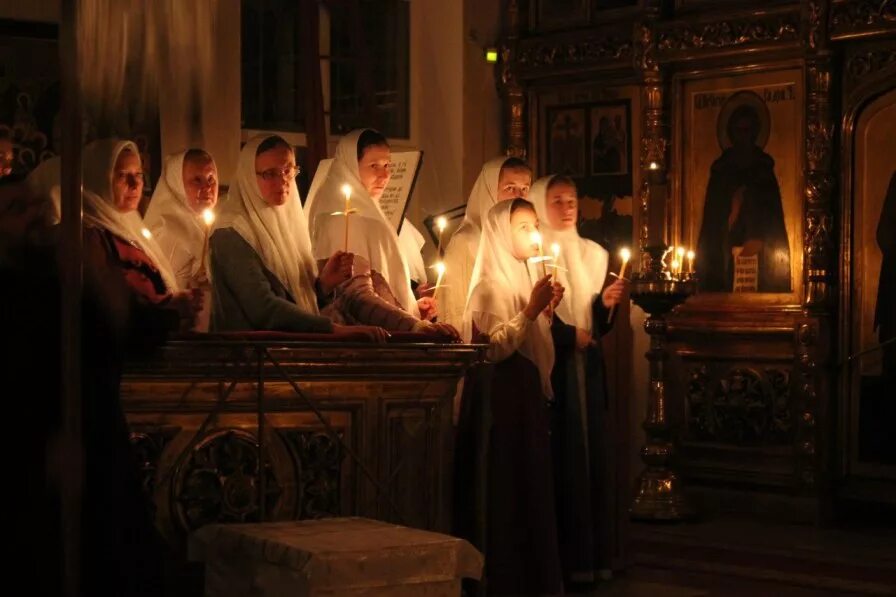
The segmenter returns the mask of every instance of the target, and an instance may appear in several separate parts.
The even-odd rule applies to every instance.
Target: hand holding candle
[[[205,208],[202,212],[201,216],[205,224],[205,232],[200,263],[202,268],[205,268],[206,257],[208,249],[210,232],[212,226],[215,220],[215,212],[210,208]]]

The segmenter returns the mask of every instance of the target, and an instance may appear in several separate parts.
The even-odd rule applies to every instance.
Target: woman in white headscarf
[[[487,334],[487,360],[498,363],[486,378],[473,375],[465,385],[458,440],[459,462],[472,463],[461,453],[473,443],[466,439],[473,408],[488,396],[491,423],[488,458],[486,569],[490,595],[561,595],[563,590],[555,517],[553,476],[550,452],[548,399],[553,395],[549,378],[555,360],[547,307],[562,300],[563,288],[538,274],[538,268],[528,261],[537,254],[530,235],[539,227],[534,207],[526,200],[518,199],[495,204],[483,219],[483,231],[465,316],[466,334]],[[465,477],[468,470],[458,470],[460,486],[470,489]],[[460,520],[470,513],[459,497]]]
[[[446,287],[441,295],[440,320],[456,326],[461,326],[482,231],[482,222],[490,208],[498,202],[516,198],[526,198],[532,179],[532,173],[528,165],[520,159],[503,156],[486,162],[473,186],[467,202],[464,219],[452,236],[445,249],[444,261],[446,268],[445,281]]]
[[[552,442],[554,455],[559,537],[566,581],[576,583],[591,583],[607,575],[611,566],[613,513],[611,497],[616,488],[613,476],[612,441],[614,431],[606,417],[607,393],[600,337],[609,331],[612,323],[608,318],[611,308],[620,302],[625,284],[618,279],[604,289],[607,278],[608,252],[597,243],[580,237],[577,230],[578,214],[577,190],[572,180],[563,176],[549,176],[540,179],[533,185],[529,197],[537,209],[545,248],[558,245],[557,277],[566,290],[563,302],[556,308],[553,332],[555,355],[552,384],[555,393]]]
[[[144,218],[146,224],[169,261],[180,286],[184,288],[200,288],[204,293],[204,307],[195,330],[208,331],[211,302],[211,288],[208,280],[207,267],[203,260],[207,253],[207,241],[210,223],[205,221],[203,215],[206,209],[212,214],[218,200],[218,175],[215,163],[211,155],[200,149],[192,149],[166,157],[163,170]]]
[[[144,177],[138,148],[133,142],[113,139],[94,141],[85,147],[83,153],[83,200],[86,253],[93,253],[92,263],[103,261],[109,269],[118,272],[139,298],[150,303],[175,309],[180,317],[182,326],[191,327],[202,304],[202,293],[186,291],[180,287],[168,260],[141,218],[138,209],[142,196]]]
[[[247,142],[241,151],[235,180],[216,220],[210,242],[210,262],[213,291],[211,330],[216,331],[249,331],[258,330],[318,333],[360,332],[374,339],[385,340],[385,330],[360,326],[349,330],[320,314],[320,308],[331,300],[333,290],[351,275],[352,257],[339,250],[327,260],[318,277],[317,267],[311,251],[310,239],[295,180],[298,171],[293,150],[286,141],[276,135],[258,135]]]
[[[378,325],[392,331],[412,331],[456,339],[459,333],[450,325],[426,321],[435,316],[435,304],[431,298],[416,299],[411,287],[409,267],[398,235],[381,211],[378,202],[390,178],[391,152],[385,137],[370,128],[351,132],[340,140],[332,164],[323,181],[312,193],[304,207],[310,222],[315,257],[320,261],[330,252],[345,249],[354,256],[354,275],[351,281],[337,289],[333,315],[352,322]],[[350,232],[346,247],[343,185],[351,188]]]

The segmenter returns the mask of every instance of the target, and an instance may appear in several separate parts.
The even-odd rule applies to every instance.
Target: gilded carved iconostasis
[[[883,398],[892,367],[894,326],[893,196],[896,183],[896,1],[820,0],[751,2],[690,0],[610,2],[598,0],[507,0],[501,66],[507,148],[527,157],[540,174],[565,173],[577,182],[581,199],[580,232],[616,254],[622,245],[640,249],[661,242],[694,249],[699,292],[669,319],[669,363],[665,381],[677,449],[676,465],[706,508],[719,507],[713,491],[731,483],[743,489],[749,509],[765,499],[793,519],[822,517],[832,498],[856,496],[887,501],[886,492],[866,489],[883,480],[894,480],[894,448],[885,424],[896,416],[893,401]],[[617,341],[609,351],[618,367],[637,371],[642,354]],[[634,451],[644,440],[633,421],[621,443]],[[616,392],[643,402],[644,388],[615,386]],[[643,418],[643,403],[630,416]]]

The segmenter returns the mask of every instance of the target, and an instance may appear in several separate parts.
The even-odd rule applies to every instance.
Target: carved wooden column
[[[525,114],[526,100],[524,91],[518,80],[516,73],[517,46],[521,30],[520,5],[519,0],[507,0],[506,26],[501,46],[501,64],[499,88],[502,98],[505,133],[504,141],[506,154],[525,159],[527,154],[527,143],[525,125]]]
[[[807,94],[806,119],[806,161],[804,263],[804,289],[803,302],[805,317],[797,328],[798,422],[796,441],[796,462],[798,479],[806,492],[820,495],[826,483],[830,437],[829,429],[830,391],[833,381],[828,362],[830,357],[833,299],[833,288],[836,253],[834,230],[833,200],[836,182],[832,168],[835,121],[831,105],[833,70],[828,28],[830,0],[810,0],[805,7],[804,36]]]

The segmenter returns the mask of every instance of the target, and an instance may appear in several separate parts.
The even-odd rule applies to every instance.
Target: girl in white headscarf
[[[552,439],[555,468],[558,523],[564,572],[568,582],[590,583],[607,574],[611,566],[613,518],[612,499],[616,484],[613,477],[612,442],[614,432],[606,416],[608,401],[600,337],[609,331],[612,323],[607,319],[611,308],[620,303],[625,284],[618,279],[605,288],[608,264],[608,252],[595,242],[580,237],[577,230],[578,202],[576,187],[572,180],[562,175],[540,178],[532,187],[529,197],[537,209],[545,248],[558,245],[557,277],[566,290],[563,302],[555,309],[553,331],[555,354],[552,382],[555,395]]]
[[[104,258],[109,267],[119,272],[134,292],[142,299],[152,303],[176,309],[184,325],[191,327],[202,304],[201,293],[184,291],[179,285],[167,258],[144,223],[138,211],[144,184],[144,176],[138,148],[133,142],[109,139],[94,142],[86,146],[83,153],[83,220],[85,228],[85,244],[90,252],[91,247],[105,254]]]
[[[426,321],[435,316],[435,304],[431,298],[416,299],[410,285],[410,270],[398,236],[380,209],[378,202],[390,178],[390,150],[386,139],[376,131],[364,129],[351,132],[340,140],[331,166],[323,182],[313,190],[305,206],[311,226],[311,233],[315,256],[319,261],[330,252],[346,248],[343,185],[351,187],[350,233],[347,240],[347,250],[354,256],[354,276],[349,283],[337,289],[333,315],[346,321],[379,325],[394,331],[413,331],[451,338],[459,337],[453,326]]]
[[[293,150],[282,138],[274,135],[259,135],[249,140],[241,151],[235,180],[216,220],[210,242],[210,261],[213,289],[213,301],[211,327],[213,331],[275,330],[297,332],[337,333],[350,331],[320,315],[320,308],[331,299],[333,289],[349,277],[352,265],[351,256],[338,251],[326,262],[319,276],[311,250],[310,239],[295,180],[298,171]],[[385,331],[377,328],[358,327],[352,330],[380,340],[385,339]]]
[[[467,202],[464,219],[452,236],[445,250],[444,262],[446,267],[445,281],[446,287],[440,296],[440,319],[453,325],[461,326],[482,231],[482,222],[490,208],[498,202],[516,198],[526,198],[533,175],[527,164],[518,158],[509,158],[505,156],[486,162],[473,186]]]
[[[211,302],[211,289],[207,273],[207,265],[202,261],[207,254],[206,244],[210,226],[203,218],[204,210],[214,210],[218,200],[218,175],[215,163],[210,154],[199,148],[167,156],[164,163],[162,174],[155,189],[144,220],[160,247],[167,257],[177,278],[178,284],[183,288],[198,288],[203,291],[205,307],[199,317],[196,331],[208,331]]]
[[[487,335],[487,359],[498,364],[485,376],[472,373],[465,385],[458,435],[459,462],[473,462],[462,452],[470,446],[468,435],[475,405],[489,404],[491,427],[488,439],[488,529],[486,561],[490,595],[561,595],[563,588],[555,520],[553,476],[550,454],[548,398],[553,395],[549,376],[555,360],[547,307],[562,300],[563,288],[552,284],[548,276],[540,276],[540,267],[528,261],[537,254],[530,235],[539,227],[534,207],[526,200],[518,199],[495,204],[483,220],[483,231],[465,316],[467,340],[478,333]],[[469,514],[461,497],[458,508],[461,525]],[[465,478],[468,465],[458,470],[461,487],[470,487]]]

